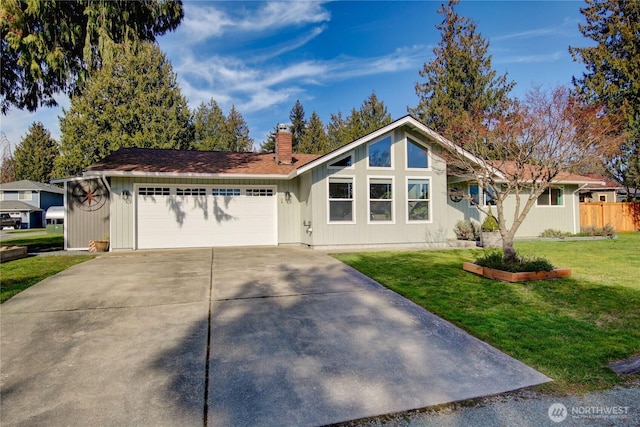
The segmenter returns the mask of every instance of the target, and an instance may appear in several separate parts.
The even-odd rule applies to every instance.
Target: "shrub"
[[[545,229],[539,236],[539,237],[548,238],[563,238],[567,237],[571,235],[571,233],[563,232],[561,230],[551,229]]]
[[[489,207],[489,211],[487,216],[483,222],[481,228],[482,232],[492,232],[497,231],[499,230],[499,226],[497,220],[493,215],[491,209],[491,207]]]
[[[592,226],[588,226],[581,228],[579,235],[584,236],[606,236],[612,238],[616,236],[616,230],[612,225],[608,223],[603,228]]]
[[[554,267],[549,261],[543,258],[530,258],[522,256],[518,256],[514,261],[506,261],[503,257],[502,253],[498,252],[492,252],[479,258],[475,262],[476,264],[481,266],[514,273],[519,272],[528,272],[551,271]]]
[[[456,235],[459,240],[476,240],[479,233],[479,225],[477,222],[468,220],[459,220],[454,227],[454,231]]]

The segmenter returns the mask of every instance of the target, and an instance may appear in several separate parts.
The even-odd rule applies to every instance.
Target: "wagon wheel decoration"
[[[89,180],[87,181],[82,181],[76,184],[72,189],[71,196],[79,208],[86,211],[94,211],[100,209],[105,204],[107,196],[106,188],[96,180]]]

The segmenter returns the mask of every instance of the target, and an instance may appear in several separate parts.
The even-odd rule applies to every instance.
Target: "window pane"
[[[429,194],[429,180],[408,180],[408,199],[419,199],[428,200],[430,199]]]
[[[537,202],[538,205],[546,206],[550,205],[549,191],[548,189],[538,197]]]
[[[471,204],[476,205],[480,204],[479,203],[479,186],[477,185],[470,185],[469,188],[469,194],[471,201],[470,199]]]
[[[352,201],[330,201],[329,204],[330,214],[329,212],[330,221],[352,221],[353,217],[353,206]]]
[[[555,205],[559,206],[562,205],[562,190],[559,188],[552,188],[550,189],[551,195],[551,205]]]
[[[370,217],[372,221],[392,221],[392,201],[370,201]]]
[[[370,199],[392,199],[392,188],[391,183],[378,183],[370,182]]]
[[[329,166],[338,168],[343,167],[348,167],[352,166],[352,156],[350,155],[346,157],[335,162],[330,164]]]
[[[391,167],[391,137],[388,137],[369,145],[369,166],[374,167]]]
[[[329,199],[339,199],[341,198],[346,199],[350,199],[353,197],[352,186],[352,182],[329,182]]]
[[[409,220],[414,221],[429,221],[429,202],[423,201],[408,201]]]
[[[428,150],[424,147],[413,141],[407,138],[407,162],[408,168],[428,168]]]

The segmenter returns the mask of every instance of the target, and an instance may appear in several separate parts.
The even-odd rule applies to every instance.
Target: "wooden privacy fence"
[[[603,227],[607,224],[611,224],[617,231],[640,231],[640,203],[615,202],[615,203],[600,202],[598,203],[580,203],[580,223],[581,227],[591,226],[598,227]]]

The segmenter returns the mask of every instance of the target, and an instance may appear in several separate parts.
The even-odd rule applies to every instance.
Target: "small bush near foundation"
[[[603,228],[598,227],[590,226],[583,227],[578,235],[581,236],[603,236],[612,237],[612,238],[616,236],[616,231],[614,227],[610,224],[606,224]]]
[[[498,252],[493,252],[479,258],[475,262],[476,264],[481,266],[514,273],[521,272],[528,272],[551,271],[554,267],[549,261],[543,258],[531,258],[522,256],[518,256],[514,261],[506,261],[503,257],[502,253]]]
[[[456,235],[459,240],[469,240],[473,241],[476,240],[479,234],[479,224],[476,222],[468,220],[467,221],[459,220],[454,227],[454,231]]]
[[[539,237],[548,238],[563,238],[571,236],[571,233],[560,231],[562,230],[550,229],[545,229],[539,236]]]

